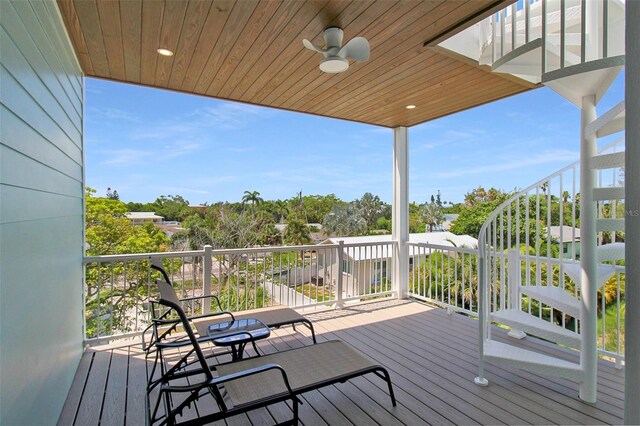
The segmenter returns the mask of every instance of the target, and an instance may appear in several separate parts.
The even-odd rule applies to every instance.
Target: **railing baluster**
[[[602,58],[608,58],[608,26],[609,4],[608,0],[602,0],[602,9],[603,7],[602,16]]]
[[[541,32],[542,47],[541,52],[542,57],[541,62],[541,76],[545,74],[547,70],[547,51],[546,53],[547,45],[547,32],[546,28],[547,24],[547,0],[542,0],[541,19],[542,19]]]
[[[504,8],[500,13],[500,29],[501,33],[500,38],[500,55],[501,59],[504,56],[505,52],[505,27],[506,15],[506,11]]]
[[[566,33],[566,9],[565,0],[560,0],[560,68],[565,68],[565,59],[566,39],[565,41]]]
[[[511,51],[513,51],[516,47],[516,43],[517,23],[516,19],[517,13],[517,8],[516,10],[517,4],[515,3],[514,2],[511,6],[511,27],[512,37]]]
[[[530,40],[530,0],[524,0],[524,15],[525,29],[524,27],[525,33],[525,44],[528,44]]]
[[[581,27],[580,31],[581,35],[581,46],[580,44],[581,51],[580,56],[581,54],[581,63],[584,63],[586,60],[586,10],[587,0],[581,0]]]

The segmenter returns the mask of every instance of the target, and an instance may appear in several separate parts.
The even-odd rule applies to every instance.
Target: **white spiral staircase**
[[[574,0],[527,0],[519,2],[443,42],[438,46],[470,58],[497,73],[504,73],[533,83],[547,86],[580,108],[582,113],[581,160],[514,195],[495,211],[484,224],[479,237],[480,372],[475,382],[484,386],[484,361],[572,379],[580,382],[580,398],[592,402],[596,399],[597,337],[597,291],[613,276],[624,272],[624,243],[618,239],[624,231],[624,215],[616,215],[617,207],[624,203],[624,136],[611,144],[611,135],[624,131],[625,107],[624,100],[596,118],[596,106],[624,65],[624,2],[619,0],[598,1]],[[580,350],[580,363],[570,362],[494,340],[491,336],[491,322],[511,327],[510,337],[521,338],[530,335]],[[571,246],[570,253],[552,253],[552,230],[556,226],[560,231],[558,247]],[[581,252],[577,252],[576,237],[579,233]],[[605,141],[606,147],[598,149],[598,141]],[[557,218],[551,216],[554,208],[558,211]],[[545,308],[549,314],[545,317],[542,313]]]

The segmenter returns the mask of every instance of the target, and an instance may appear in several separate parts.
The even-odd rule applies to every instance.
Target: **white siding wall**
[[[55,3],[51,1],[0,0],[0,311],[0,424],[55,424],[63,405],[82,352],[83,333],[82,329],[83,181],[83,144],[82,139],[83,81]]]

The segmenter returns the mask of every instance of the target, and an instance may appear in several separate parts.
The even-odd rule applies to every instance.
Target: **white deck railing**
[[[333,306],[340,307],[351,301],[397,294],[392,286],[390,261],[397,251],[395,242],[386,242],[359,244],[345,244],[341,241],[337,244],[330,244],[214,250],[210,247],[194,251],[85,257],[85,334],[88,342],[98,342],[115,338],[138,335],[150,322],[149,301],[159,298],[154,281],[162,276],[150,267],[152,258],[161,260],[180,298],[214,294],[219,298],[223,309],[233,311],[246,310],[275,305],[284,305],[296,308],[307,308]],[[197,313],[207,312],[212,306],[195,305],[191,308]]]
[[[477,249],[436,245],[420,243],[409,243],[410,262],[409,281],[409,295],[414,298],[434,304],[452,311],[463,313],[477,317],[478,300],[477,293],[478,284],[477,263],[478,253]]]

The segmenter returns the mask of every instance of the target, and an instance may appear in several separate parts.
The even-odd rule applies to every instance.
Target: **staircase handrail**
[[[498,206],[487,218],[481,227],[478,240],[478,313],[480,329],[479,338],[479,348],[481,358],[483,351],[483,344],[489,330],[488,313],[490,297],[488,293],[489,289],[488,285],[487,264],[487,244],[486,237],[488,228],[497,218],[500,213],[513,202],[518,200],[520,197],[550,181],[575,167],[579,166],[581,160],[577,160],[561,169],[514,194]],[[609,143],[602,148],[598,150],[598,154],[605,152],[624,142],[625,138],[622,136]]]

